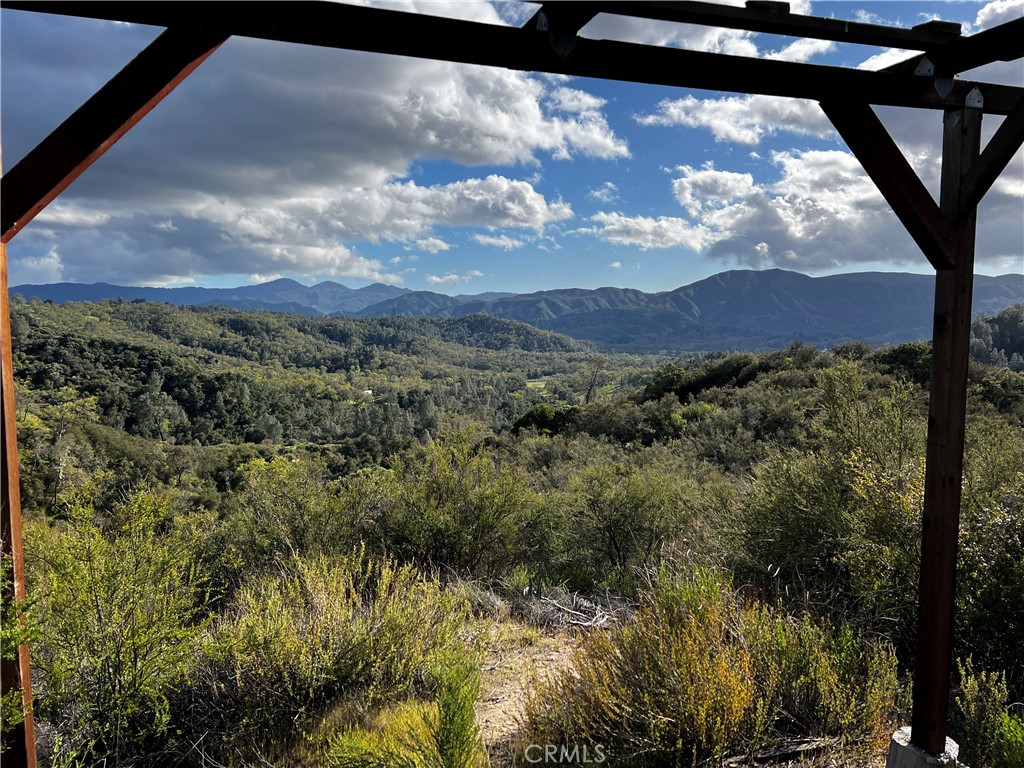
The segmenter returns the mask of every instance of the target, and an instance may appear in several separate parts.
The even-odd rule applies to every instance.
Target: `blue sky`
[[[329,278],[355,287],[377,281],[450,294],[612,285],[664,291],[726,269],[783,267],[816,275],[867,270],[929,272],[926,262],[814,103],[553,76],[232,38],[9,245],[9,284],[64,281],[159,285],[235,285],[287,276],[308,284]],[[4,10],[0,14],[3,161],[10,167],[156,35],[159,29]],[[601,15],[581,31],[581,35],[875,69],[911,53],[635,20]],[[1019,152],[979,209],[978,272],[990,274],[1024,271],[1024,160]],[[967,35],[1024,14],[1024,0],[981,3],[797,2],[794,12],[911,26],[936,17],[963,23]],[[933,194],[939,184],[939,112],[879,109],[880,115]],[[519,26],[539,7],[528,3],[425,0],[387,6]],[[1024,63],[997,63],[970,73],[972,79],[1024,85]],[[1000,120],[986,117],[988,136]]]

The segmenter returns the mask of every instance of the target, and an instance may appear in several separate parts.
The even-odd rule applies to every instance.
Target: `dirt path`
[[[526,629],[517,637],[515,627],[501,629],[505,636],[491,648],[484,663],[481,686],[481,694],[477,707],[477,715],[492,768],[504,768],[512,765],[512,740],[521,728],[525,702],[528,696],[528,682],[533,672],[542,677],[562,671],[570,665],[577,640],[567,633],[560,633],[553,636],[541,635]]]

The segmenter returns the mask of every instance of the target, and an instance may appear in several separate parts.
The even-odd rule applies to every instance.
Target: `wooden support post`
[[[937,269],[933,333],[931,387],[928,425],[919,598],[917,659],[914,680],[911,742],[933,756],[944,752],[948,721],[957,550],[965,432],[967,376],[971,319],[976,221],[976,206],[964,215],[960,213],[964,182],[979,156],[982,110],[965,108],[945,112],[944,123],[940,208],[958,230],[953,269]]]
[[[6,245],[0,243],[0,536],[3,559],[11,559],[13,567],[13,586],[3,592],[1,609],[5,616],[9,610],[18,610],[17,606],[26,596],[18,462],[8,289]],[[9,734],[9,743],[5,738],[3,765],[36,767],[36,758],[28,645],[18,647],[17,661],[4,660],[0,672],[0,688],[4,692],[21,688],[26,719]]]

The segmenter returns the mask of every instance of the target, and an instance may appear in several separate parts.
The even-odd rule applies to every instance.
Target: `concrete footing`
[[[941,755],[936,756],[930,755],[910,743],[911,729],[908,725],[896,731],[891,740],[886,763],[886,768],[926,768],[930,766],[946,766],[950,768],[964,768],[958,761],[959,745],[947,736],[945,750]]]

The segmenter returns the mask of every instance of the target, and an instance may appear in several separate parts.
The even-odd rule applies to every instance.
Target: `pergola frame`
[[[936,271],[936,285],[919,594],[917,659],[913,687],[912,743],[934,756],[944,752],[948,721],[956,562],[962,477],[977,205],[1024,141],[1024,88],[954,79],[957,74],[989,63],[1024,58],[1024,17],[965,38],[958,25],[935,20],[909,29],[792,14],[787,3],[748,0],[744,8],[692,1],[547,2],[520,28],[325,2],[196,3],[40,2],[2,0],[3,8],[167,27],[164,32],[7,173],[1,181],[0,241],[4,244],[232,35],[533,71],[682,87],[816,100]],[[879,72],[735,56],[580,37],[577,32],[600,13],[920,51],[914,57]],[[0,326],[2,346],[2,439],[0,446],[3,552],[14,559],[14,594],[4,596],[5,611],[25,596],[5,245],[0,274]],[[872,110],[872,104],[943,111],[941,198],[937,205]],[[31,696],[27,646],[20,647],[18,663],[3,666],[3,690],[22,687],[27,711]],[[35,766],[33,726],[29,714],[6,757]],[[983,114],[1007,116],[984,151],[979,148]]]

